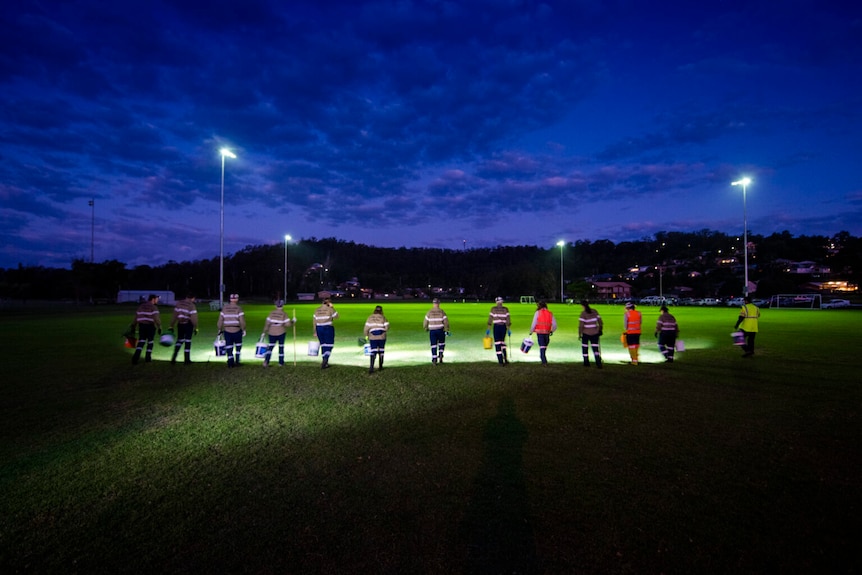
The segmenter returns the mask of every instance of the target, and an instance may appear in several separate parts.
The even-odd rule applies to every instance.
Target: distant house
[[[831,270],[829,266],[820,265],[812,261],[802,261],[800,262],[791,262],[785,266],[784,270],[786,273],[797,274],[829,274]]]
[[[619,300],[631,298],[631,292],[632,286],[626,282],[612,281],[610,282],[593,282],[592,285],[596,292],[596,299],[615,300]]]

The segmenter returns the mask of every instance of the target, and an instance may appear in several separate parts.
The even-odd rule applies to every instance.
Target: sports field
[[[382,302],[391,326],[384,371],[370,375],[358,338],[375,303],[335,303],[340,313],[331,370],[306,355],[314,304],[297,305],[296,364],[291,332],[286,367],[263,369],[252,353],[270,306],[243,304],[249,324],[241,369],[228,370],[212,351],[217,314],[200,306],[201,332],[194,340],[193,366],[170,365],[170,349],[157,348],[153,363],[133,366],[120,337],[134,314],[134,307],[2,310],[0,328],[4,362],[0,411],[0,569],[5,573],[642,573],[860,572],[862,564],[857,542],[862,526],[862,357],[855,343],[860,311],[763,310],[756,356],[744,360],[730,340],[737,309],[676,308],[686,349],[673,364],[663,364],[651,333],[659,309],[645,307],[642,365],[631,366],[619,341],[623,308],[603,305],[605,370],[583,368],[575,331],[580,307],[549,304],[560,325],[548,351],[550,366],[540,366],[535,348],[527,355],[515,350],[527,332],[535,306],[513,304],[512,363],[503,369],[482,345],[490,304],[443,302],[452,326],[444,366],[432,366],[422,320],[428,304]]]

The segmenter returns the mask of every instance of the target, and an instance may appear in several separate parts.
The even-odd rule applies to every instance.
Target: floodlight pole
[[[749,287],[748,274],[748,259],[747,224],[747,207],[746,203],[747,187],[751,182],[751,178],[745,177],[732,183],[733,186],[741,185],[743,192],[744,229],[744,281],[743,296],[747,296]]]
[[[565,244],[564,240],[559,240],[556,245],[560,247],[560,273],[561,299],[561,303],[565,303],[564,292],[564,279],[563,256],[563,248]]]
[[[285,235],[284,240],[284,286],[282,299],[286,301],[287,299],[288,275],[288,245],[291,240],[292,239],[290,235]]]
[[[223,309],[224,291],[224,192],[225,170],[225,158],[228,157],[235,159],[236,155],[226,148],[220,149],[221,159],[221,189],[220,212],[220,264],[219,287],[219,309]]]

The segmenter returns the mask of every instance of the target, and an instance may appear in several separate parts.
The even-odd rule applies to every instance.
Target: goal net
[[[821,294],[780,294],[771,296],[769,303],[769,308],[792,309],[819,309],[821,304]]]
[[[520,303],[523,304],[527,303],[530,304],[535,304],[535,301],[534,296],[523,295],[521,296],[520,297]]]

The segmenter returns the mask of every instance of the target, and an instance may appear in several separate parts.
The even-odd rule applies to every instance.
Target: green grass
[[[860,355],[855,346],[858,311],[763,310],[757,356],[744,360],[730,342],[736,309],[675,309],[688,350],[672,365],[661,363],[651,332],[658,310],[644,307],[646,332],[642,366],[625,365],[627,354],[618,342],[623,308],[603,306],[605,370],[582,368],[576,337],[578,306],[551,305],[560,325],[548,351],[550,366],[540,366],[536,352],[514,354],[513,363],[503,370],[481,343],[490,304],[444,303],[452,324],[444,366],[432,366],[422,320],[427,304],[383,304],[391,325],[385,372],[369,375],[357,338],[373,303],[341,304],[332,369],[319,370],[319,359],[305,356],[313,305],[298,305],[297,367],[290,338],[287,368],[261,369],[252,352],[269,306],[245,305],[249,326],[242,369],[230,370],[212,352],[216,315],[203,310],[192,366],[169,365],[170,350],[158,348],[153,363],[133,367],[120,337],[134,310],[128,307],[95,308],[73,312],[5,312],[0,319],[0,341],[6,354],[0,408],[0,569],[6,573],[244,572],[249,573],[642,573],[858,572],[862,566],[857,544],[862,501]],[[513,304],[513,349],[526,334],[535,307]]]

